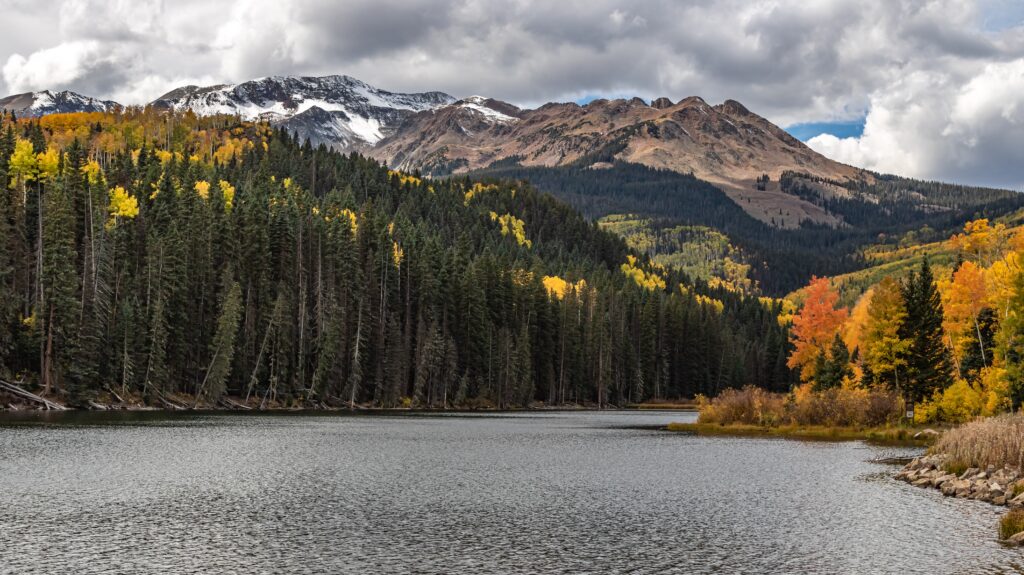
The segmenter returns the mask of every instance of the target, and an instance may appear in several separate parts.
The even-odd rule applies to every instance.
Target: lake
[[[693,413],[614,411],[420,415],[87,413],[50,416],[0,414],[0,574],[273,574],[468,573],[477,574],[578,573],[923,573],[1016,573],[1024,571],[1024,552],[1004,548],[994,540],[1001,509],[979,502],[952,499],[892,480],[896,467],[871,460],[920,453],[915,449],[777,439],[694,437],[644,427],[694,419]]]

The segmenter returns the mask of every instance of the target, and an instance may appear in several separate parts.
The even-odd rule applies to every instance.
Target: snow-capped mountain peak
[[[0,109],[7,111],[12,111],[17,115],[23,117],[37,117],[50,114],[80,112],[102,112],[115,110],[121,106],[115,102],[107,100],[101,100],[69,91],[52,92],[48,90],[33,92],[13,95],[0,99]]]
[[[266,119],[299,133],[300,138],[309,137],[313,143],[324,143],[337,147],[348,147],[360,144],[374,144],[390,132],[407,116],[413,113],[434,109],[455,102],[454,98],[441,92],[411,93],[395,93],[379,89],[349,76],[335,75],[320,77],[273,76],[236,84],[203,87],[189,86],[169,92],[154,102],[153,106],[177,110],[190,110],[199,115],[227,114],[238,115],[249,120]]]

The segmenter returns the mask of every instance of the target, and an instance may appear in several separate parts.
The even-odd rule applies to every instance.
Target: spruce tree
[[[841,386],[844,378],[852,375],[852,369],[850,363],[850,351],[838,332],[834,337],[827,354],[821,354],[815,379],[815,387],[820,390],[833,388]]]
[[[55,384],[59,386],[72,366],[73,356],[78,343],[78,324],[80,316],[80,303],[76,295],[79,282],[77,271],[77,253],[75,243],[76,224],[73,212],[73,200],[63,181],[48,181],[41,201],[42,233],[39,252],[42,258],[41,264],[39,318],[44,326],[41,357],[42,365],[41,372],[43,387],[48,390]],[[69,390],[75,394],[84,391],[81,386],[73,384]]]
[[[916,403],[932,396],[935,391],[944,389],[952,384],[952,373],[948,351],[943,340],[943,310],[941,301],[928,260],[924,259],[918,273],[913,273],[903,285],[902,292],[906,306],[907,316],[901,328],[901,337],[911,341],[906,357],[906,385],[909,399]]]
[[[230,374],[235,351],[235,340],[242,309],[241,289],[237,281],[234,281],[230,266],[223,271],[221,282],[223,292],[216,330],[210,348],[211,357],[204,380],[197,394],[196,401],[205,394],[213,401],[219,400],[225,394],[227,378]]]

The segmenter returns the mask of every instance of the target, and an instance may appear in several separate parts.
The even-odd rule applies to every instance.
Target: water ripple
[[[1024,573],[1022,555],[993,541],[1000,510],[982,503],[944,498],[932,490],[916,489],[891,479],[891,468],[870,461],[912,452],[853,443],[796,442],[774,439],[706,438],[647,431],[635,427],[680,419],[680,413],[540,413],[497,417],[475,416],[410,417],[165,415],[44,425],[0,427],[0,574],[172,574],[471,573],[475,574],[850,573]]]

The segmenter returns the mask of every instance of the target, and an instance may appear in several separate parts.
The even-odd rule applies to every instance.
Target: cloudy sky
[[[661,0],[345,0],[0,0],[0,92],[13,93],[45,89],[69,89],[126,103],[144,103],[179,85],[242,81],[273,74],[347,74],[392,91],[442,90],[457,96],[484,94],[528,107],[552,100],[581,101],[598,96],[683,97],[697,94],[714,103],[733,97],[833,158],[872,169],[909,176],[1024,188],[1024,3],[1019,0],[695,0],[690,2]]]

